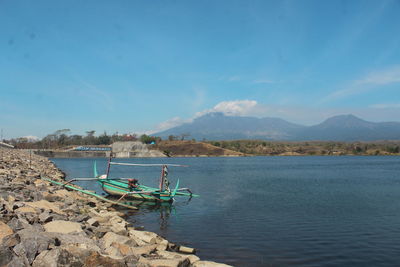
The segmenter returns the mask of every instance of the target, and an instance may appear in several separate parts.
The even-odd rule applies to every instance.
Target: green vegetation
[[[151,136],[143,135],[139,137],[134,134],[125,134],[121,135],[117,133],[109,135],[105,132],[99,136],[95,136],[95,130],[86,131],[86,136],[78,135],[70,135],[70,129],[62,129],[46,136],[42,139],[33,141],[26,138],[19,138],[8,140],[6,142],[13,145],[17,148],[26,149],[56,149],[63,148],[71,146],[86,145],[109,145],[114,142],[121,141],[137,141],[139,140],[147,144],[161,140],[160,138]]]
[[[274,141],[252,140],[235,140],[231,141],[209,141],[209,143],[215,146],[240,152],[250,155],[329,155],[377,155],[400,154],[400,141],[388,141],[366,142],[331,142],[329,141],[325,142],[319,141],[297,142],[284,142]]]
[[[87,131],[85,136],[79,135],[71,135],[69,129],[62,129],[46,136],[42,140],[33,141],[26,138],[18,138],[5,141],[13,145],[17,148],[26,149],[62,149],[74,146],[85,145],[109,145],[118,141],[140,141],[146,144],[152,144],[151,148],[163,151],[167,156],[176,155],[221,155],[225,153],[220,149],[226,149],[250,155],[400,155],[400,141],[353,142],[314,141],[300,142],[267,141],[263,140],[242,140],[220,141],[209,141],[197,142],[193,139],[192,141],[184,141],[191,135],[187,133],[175,136],[171,135],[164,141],[159,137],[150,136],[145,134],[138,136],[134,134],[120,134],[116,133],[109,135],[105,132],[97,136],[93,130]],[[214,146],[201,146],[201,149],[195,145],[205,144],[209,144]],[[218,154],[213,150],[218,149]]]
[[[155,143],[154,144],[160,141],[161,139],[162,138],[151,136],[149,136],[145,134],[143,134],[139,139],[142,143],[147,144],[151,144]]]

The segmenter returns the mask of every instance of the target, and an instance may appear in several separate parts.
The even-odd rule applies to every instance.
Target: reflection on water
[[[180,202],[157,202],[153,201],[133,200],[127,200],[119,201],[123,204],[138,207],[141,212],[148,213],[159,214],[159,222],[160,230],[168,230],[169,220],[172,215],[178,217],[179,215],[176,208],[176,204],[180,207],[185,206],[189,204],[192,198],[190,197],[185,200]],[[116,209],[125,213],[129,216],[137,215],[137,212],[130,209],[127,209],[120,206],[115,206]],[[120,199],[112,196],[108,196],[107,198],[114,201],[118,201]]]

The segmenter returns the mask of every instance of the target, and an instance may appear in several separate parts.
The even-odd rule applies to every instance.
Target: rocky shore
[[[96,266],[181,267],[189,266],[198,267],[225,267],[229,265],[200,260],[194,253],[193,249],[174,244],[152,232],[138,230],[123,219],[124,214],[114,209],[112,205],[74,191],[69,191],[59,186],[53,186],[41,179],[41,175],[50,179],[62,181],[64,177],[63,173],[44,157],[33,155],[17,150],[0,148],[0,267],[5,266],[10,267],[29,266],[42,267]]]

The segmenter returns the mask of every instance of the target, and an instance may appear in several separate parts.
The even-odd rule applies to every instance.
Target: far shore
[[[121,158],[171,157],[237,157],[260,156],[371,156],[400,156],[400,140],[389,141],[353,142],[325,141],[276,141],[254,140],[197,141],[191,140],[158,140],[148,144],[137,141],[119,141],[111,144],[99,145],[75,145],[46,147],[16,146],[17,149],[30,149],[36,154],[50,158],[76,158],[99,157],[109,157],[111,150],[114,157]],[[83,146],[88,150],[77,150]]]
[[[399,153],[387,153],[382,152],[378,153],[357,153],[359,154],[350,153],[346,154],[337,152],[328,154],[318,154],[314,153],[310,154],[302,154],[294,152],[286,152],[279,154],[252,154],[230,155],[209,155],[205,154],[199,155],[173,155],[169,158],[199,158],[224,157],[228,158],[247,157],[254,157],[258,156],[271,157],[279,156],[280,157],[288,157],[311,156],[400,156]],[[43,156],[49,158],[107,158],[110,156],[108,154],[99,152],[98,153],[86,152],[79,152],[71,153],[70,151],[50,150],[43,151],[41,150],[30,150],[35,154]],[[157,156],[151,157],[137,157],[134,156],[130,157],[119,157],[122,158],[161,158]]]

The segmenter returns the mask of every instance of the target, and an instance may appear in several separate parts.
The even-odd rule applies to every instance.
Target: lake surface
[[[171,167],[169,174],[173,188],[175,183],[175,177],[180,179],[180,187],[188,187],[201,196],[187,202],[187,198],[177,197],[173,207],[141,206],[140,211],[131,215],[128,220],[136,226],[144,226],[146,230],[154,231],[171,241],[197,248],[200,258],[240,266],[396,266],[400,263],[400,157],[392,156],[377,156],[365,157],[351,156],[329,157],[309,156],[305,157],[256,157],[234,158],[183,158],[141,159],[114,159],[120,162],[145,163],[173,163],[188,164],[188,168]],[[52,159],[70,177],[92,177],[93,162],[96,160],[100,171],[104,172],[107,159]],[[141,183],[158,186],[159,168],[116,166],[111,171],[111,176],[136,177]],[[86,182],[79,184],[99,192],[97,184],[92,182]]]

